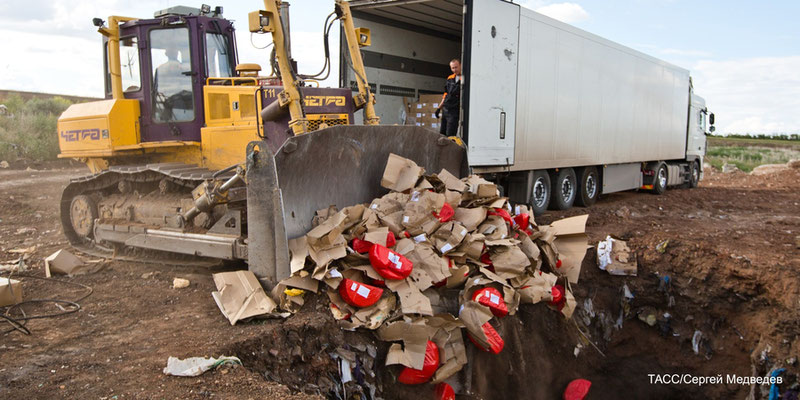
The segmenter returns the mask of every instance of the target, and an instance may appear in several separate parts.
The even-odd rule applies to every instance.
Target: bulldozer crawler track
[[[109,248],[77,234],[73,228],[70,218],[70,207],[75,196],[96,194],[114,187],[124,180],[134,183],[156,183],[166,179],[179,187],[183,187],[188,192],[204,181],[214,178],[215,171],[180,163],[161,163],[132,166],[114,166],[102,172],[72,179],[63,191],[60,203],[61,224],[69,243],[76,249],[91,256],[108,258],[123,261],[145,262],[176,266],[217,266],[221,261],[216,259],[137,248]],[[228,172],[216,177],[223,179],[233,176],[234,172]]]

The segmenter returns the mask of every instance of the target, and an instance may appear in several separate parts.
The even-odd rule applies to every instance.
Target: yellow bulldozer
[[[357,77],[357,88],[320,88],[317,79],[324,74],[300,75],[290,55],[287,3],[277,0],[264,0],[264,9],[248,14],[249,31],[272,34],[271,75],[262,77],[260,65],[238,63],[232,22],[222,17],[222,7],[174,7],[156,12],[152,20],[113,16],[106,21],[96,18],[93,22],[103,36],[106,100],[73,105],[57,121],[61,156],[85,162],[92,174],[72,180],[63,193],[60,205],[64,232],[72,245],[86,252],[138,259],[156,259],[173,263],[218,260],[242,260],[269,287],[289,275],[289,239],[305,234],[311,227],[315,211],[333,205],[342,207],[365,202],[384,194],[378,183],[390,152],[412,159],[429,171],[447,170],[465,174],[467,169],[465,148],[430,130],[409,126],[380,126],[374,110],[374,99],[364,72],[360,48],[370,44],[370,31],[354,27],[347,1],[336,0],[334,11],[325,23],[326,51],[328,31],[339,20],[349,55],[346,62]],[[365,125],[354,125],[356,111],[363,111]]]

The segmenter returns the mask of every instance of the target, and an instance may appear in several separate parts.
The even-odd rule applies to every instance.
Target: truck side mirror
[[[711,125],[714,125],[715,121],[715,117],[714,113],[710,113],[709,117],[709,121]]]

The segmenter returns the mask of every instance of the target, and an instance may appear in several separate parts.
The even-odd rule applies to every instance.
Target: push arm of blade
[[[230,188],[243,179],[244,175],[244,169],[240,166],[236,169],[236,174],[221,184],[218,181],[206,182],[200,185],[204,185],[204,193],[196,199],[193,207],[182,215],[183,223],[190,223],[198,215],[202,212],[208,212],[215,206],[224,202],[227,200],[227,193]]]
[[[375,101],[372,93],[370,93],[360,49],[359,42],[348,2],[343,0],[336,0],[336,5],[341,13],[340,19],[342,24],[353,69],[356,75],[356,80],[358,88],[357,105],[358,107],[363,101],[364,113],[364,120],[366,125],[379,125],[380,120],[375,111],[374,105]]]

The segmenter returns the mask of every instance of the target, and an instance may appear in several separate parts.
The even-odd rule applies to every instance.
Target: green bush
[[[12,161],[21,158],[36,160],[54,160],[59,152],[57,128],[57,120],[60,115],[72,102],[61,97],[45,98],[33,98],[26,101],[15,93],[0,102],[8,108],[8,115],[0,115],[0,159]]]

